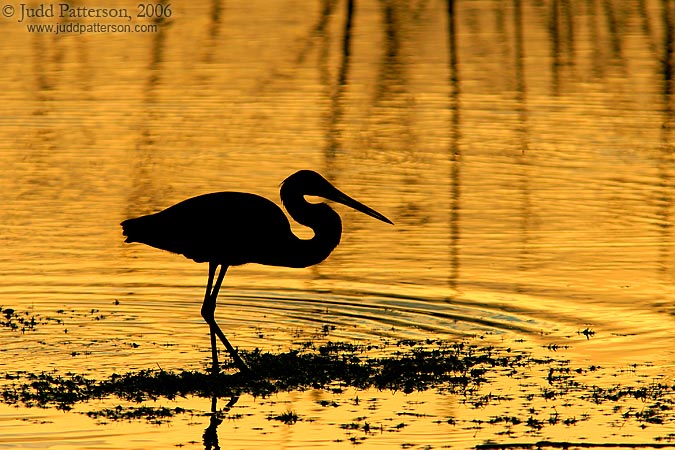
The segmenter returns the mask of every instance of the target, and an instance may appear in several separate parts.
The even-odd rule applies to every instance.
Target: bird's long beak
[[[330,193],[332,195],[325,197],[331,200],[335,201],[365,214],[382,221],[393,225],[393,222],[391,221],[383,215],[363,204],[350,197],[337,189],[335,191]]]

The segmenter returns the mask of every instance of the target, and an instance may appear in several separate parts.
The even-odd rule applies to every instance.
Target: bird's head
[[[386,223],[393,224],[388,218],[345,194],[335,187],[327,180],[322,176],[316,172],[309,170],[301,170],[288,177],[282,184],[282,199],[283,197],[283,191],[286,190],[295,194],[321,197],[342,204]]]

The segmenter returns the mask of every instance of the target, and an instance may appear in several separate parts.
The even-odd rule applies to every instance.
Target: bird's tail
[[[138,242],[143,242],[144,228],[144,222],[145,217],[140,217],[138,218],[128,219],[124,221],[120,224],[123,230],[123,234],[126,238],[125,243]]]

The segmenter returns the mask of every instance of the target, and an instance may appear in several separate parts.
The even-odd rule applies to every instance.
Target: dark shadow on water
[[[336,342],[317,346],[309,341],[288,352],[274,353],[257,350],[239,352],[246,363],[257,376],[253,377],[235,371],[217,373],[185,370],[180,371],[148,370],[111,375],[107,378],[98,380],[80,374],[38,373],[6,373],[0,392],[0,402],[31,407],[55,407],[62,410],[70,410],[76,404],[113,396],[125,401],[139,403],[160,398],[195,397],[211,399],[210,415],[215,418],[235,405],[240,395],[247,394],[257,397],[266,397],[277,393],[308,389],[340,390],[346,388],[389,390],[409,393],[431,389],[467,393],[475,391],[481,384],[487,382],[486,375],[493,370],[512,369],[533,363],[526,354],[487,346],[482,347],[464,342],[454,343],[442,341],[428,340],[424,341],[401,341],[368,346]],[[94,418],[103,417],[109,419],[155,418],[170,416],[170,411],[146,407],[89,414]],[[369,352],[386,350],[391,356],[371,357]],[[222,411],[217,408],[218,399],[229,399]],[[232,361],[222,367],[227,371],[234,371],[236,366]],[[186,410],[176,409],[173,413],[184,413]]]
[[[236,404],[239,399],[239,396],[232,396],[228,402],[224,407],[222,411],[219,411],[217,407],[218,397],[214,396],[212,399],[211,409],[209,425],[205,430],[203,436],[203,442],[205,450],[219,450],[220,448],[218,438],[217,430],[219,426],[223,421],[222,414],[227,412]]]
[[[209,426],[205,430],[203,436],[203,442],[205,450],[219,450],[220,448],[218,440],[217,427],[222,423],[223,419],[219,418],[216,414],[211,414]]]
[[[477,420],[470,412],[495,405],[500,410],[485,423],[503,428],[510,435],[517,429],[521,436],[539,436],[543,428],[571,427],[580,422],[605,418],[611,408],[617,423],[650,426],[654,430],[668,431],[675,420],[671,413],[675,405],[675,386],[660,378],[641,379],[636,366],[629,369],[637,375],[630,381],[600,388],[593,380],[613,378],[624,369],[604,369],[593,365],[573,367],[563,358],[536,357],[526,352],[478,343],[428,340],[390,342],[383,339],[379,344],[364,345],[336,342],[319,345],[309,341],[288,352],[241,351],[241,356],[258,377],[252,379],[237,372],[213,374],[208,372],[149,370],[112,375],[103,379],[92,379],[84,375],[49,373],[5,373],[0,388],[0,399],[4,404],[69,410],[80,404],[92,405],[99,399],[117,399],[140,406],[122,406],[83,413],[100,422],[141,420],[156,425],[165,424],[178,415],[193,414],[210,417],[201,437],[206,450],[220,449],[218,430],[241,396],[248,395],[254,398],[267,398],[278,393],[319,389],[338,397],[348,388],[359,393],[367,390],[409,393],[434,390],[439,397],[450,396],[463,405],[465,417],[452,417],[447,421],[452,425],[474,430]],[[171,400],[180,397],[198,397],[211,402],[208,411],[193,411],[182,408],[148,407],[140,403],[164,398]],[[300,420],[294,410],[272,418],[290,426]],[[538,409],[535,405],[542,404],[562,407],[553,418],[548,408]],[[505,444],[486,444],[481,448],[515,448],[512,440]],[[339,400],[325,403],[332,408],[356,404]],[[367,431],[366,424],[338,425]],[[626,445],[619,442],[616,446],[649,447],[646,443]],[[507,392],[498,388],[496,382],[509,384]],[[654,446],[672,446],[670,439]],[[218,408],[218,401],[228,401],[223,408]],[[228,364],[223,369],[234,370],[234,364]],[[574,406],[569,412],[562,405]],[[537,448],[524,442],[525,448]],[[549,348],[554,355],[558,348]],[[578,416],[575,411],[587,411]]]
[[[448,78],[450,90],[448,108],[451,114],[449,129],[449,146],[448,151],[450,163],[450,178],[449,201],[450,207],[449,224],[450,240],[449,251],[449,274],[448,285],[453,290],[457,290],[460,280],[460,265],[461,261],[460,248],[461,243],[462,175],[461,122],[461,107],[460,100],[461,96],[457,41],[457,21],[455,5],[455,0],[447,0],[447,26],[448,48]]]

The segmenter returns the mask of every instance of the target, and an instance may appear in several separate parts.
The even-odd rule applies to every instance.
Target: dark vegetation
[[[264,397],[278,392],[314,388],[320,388],[339,392],[346,387],[411,392],[434,388],[463,393],[473,392],[485,381],[488,373],[496,368],[510,369],[532,363],[523,354],[496,353],[494,348],[458,343],[453,344],[431,341],[420,343],[403,341],[396,344],[397,350],[390,356],[368,357],[366,347],[345,343],[327,343],[316,348],[311,344],[303,345],[301,349],[276,354],[258,350],[240,352],[257,377],[251,378],[236,372],[219,374],[215,377],[207,372],[150,370],[110,375],[107,379],[97,380],[78,374],[36,373],[17,372],[4,374],[7,381],[0,390],[0,399],[5,403],[29,406],[52,407],[67,410],[79,402],[113,396],[133,402],[192,395],[200,397],[230,397],[245,394]]]
[[[251,377],[240,374],[233,364],[222,366],[224,371],[213,377],[209,370],[174,370],[150,369],[98,377],[74,373],[10,371],[0,375],[0,402],[12,405],[70,410],[81,404],[88,404],[82,413],[99,422],[141,420],[160,425],[179,415],[202,415],[206,413],[178,407],[149,406],[144,402],[193,396],[212,400],[223,399],[233,404],[243,395],[266,398],[278,393],[312,389],[320,389],[337,395],[333,400],[322,400],[316,403],[325,408],[338,408],[350,402],[339,395],[349,388],[362,392],[369,389],[407,393],[432,389],[443,395],[450,394],[471,408],[481,409],[494,405],[514,404],[516,409],[500,409],[487,418],[458,417],[428,418],[434,422],[477,429],[498,426],[502,430],[496,433],[510,439],[522,434],[541,439],[543,428],[555,426],[572,427],[599,415],[609,417],[608,423],[620,428],[630,421],[640,428],[664,427],[664,432],[675,423],[675,385],[653,372],[639,374],[637,365],[620,369],[595,366],[573,367],[558,352],[569,345],[553,343],[542,347],[551,357],[537,357],[530,353],[503,346],[490,346],[477,339],[465,342],[388,340],[369,345],[326,341],[331,330],[326,325],[315,341],[305,342],[286,352],[240,351],[241,356],[257,376]],[[80,313],[59,311],[51,318],[0,306],[0,326],[21,333],[33,332],[43,325],[65,326],[65,320],[74,314],[92,321],[106,318],[97,310]],[[355,444],[376,432],[396,432],[406,428],[417,416],[392,417],[391,423],[370,423],[365,416],[339,425]],[[584,447],[567,443],[540,440],[535,443],[485,443],[482,448]],[[266,415],[267,420],[290,426],[307,419],[291,409]],[[648,444],[630,444],[636,448],[642,446],[662,447],[675,445],[675,434],[668,433]],[[209,412],[214,428],[223,418],[238,419],[227,407]],[[92,400],[112,399],[113,406],[92,411]],[[586,327],[579,335],[591,340],[596,332]],[[496,387],[499,381],[509,380],[507,390]],[[625,382],[610,382],[620,376]],[[115,398],[126,405],[115,406]],[[358,405],[358,395],[351,403]]]

